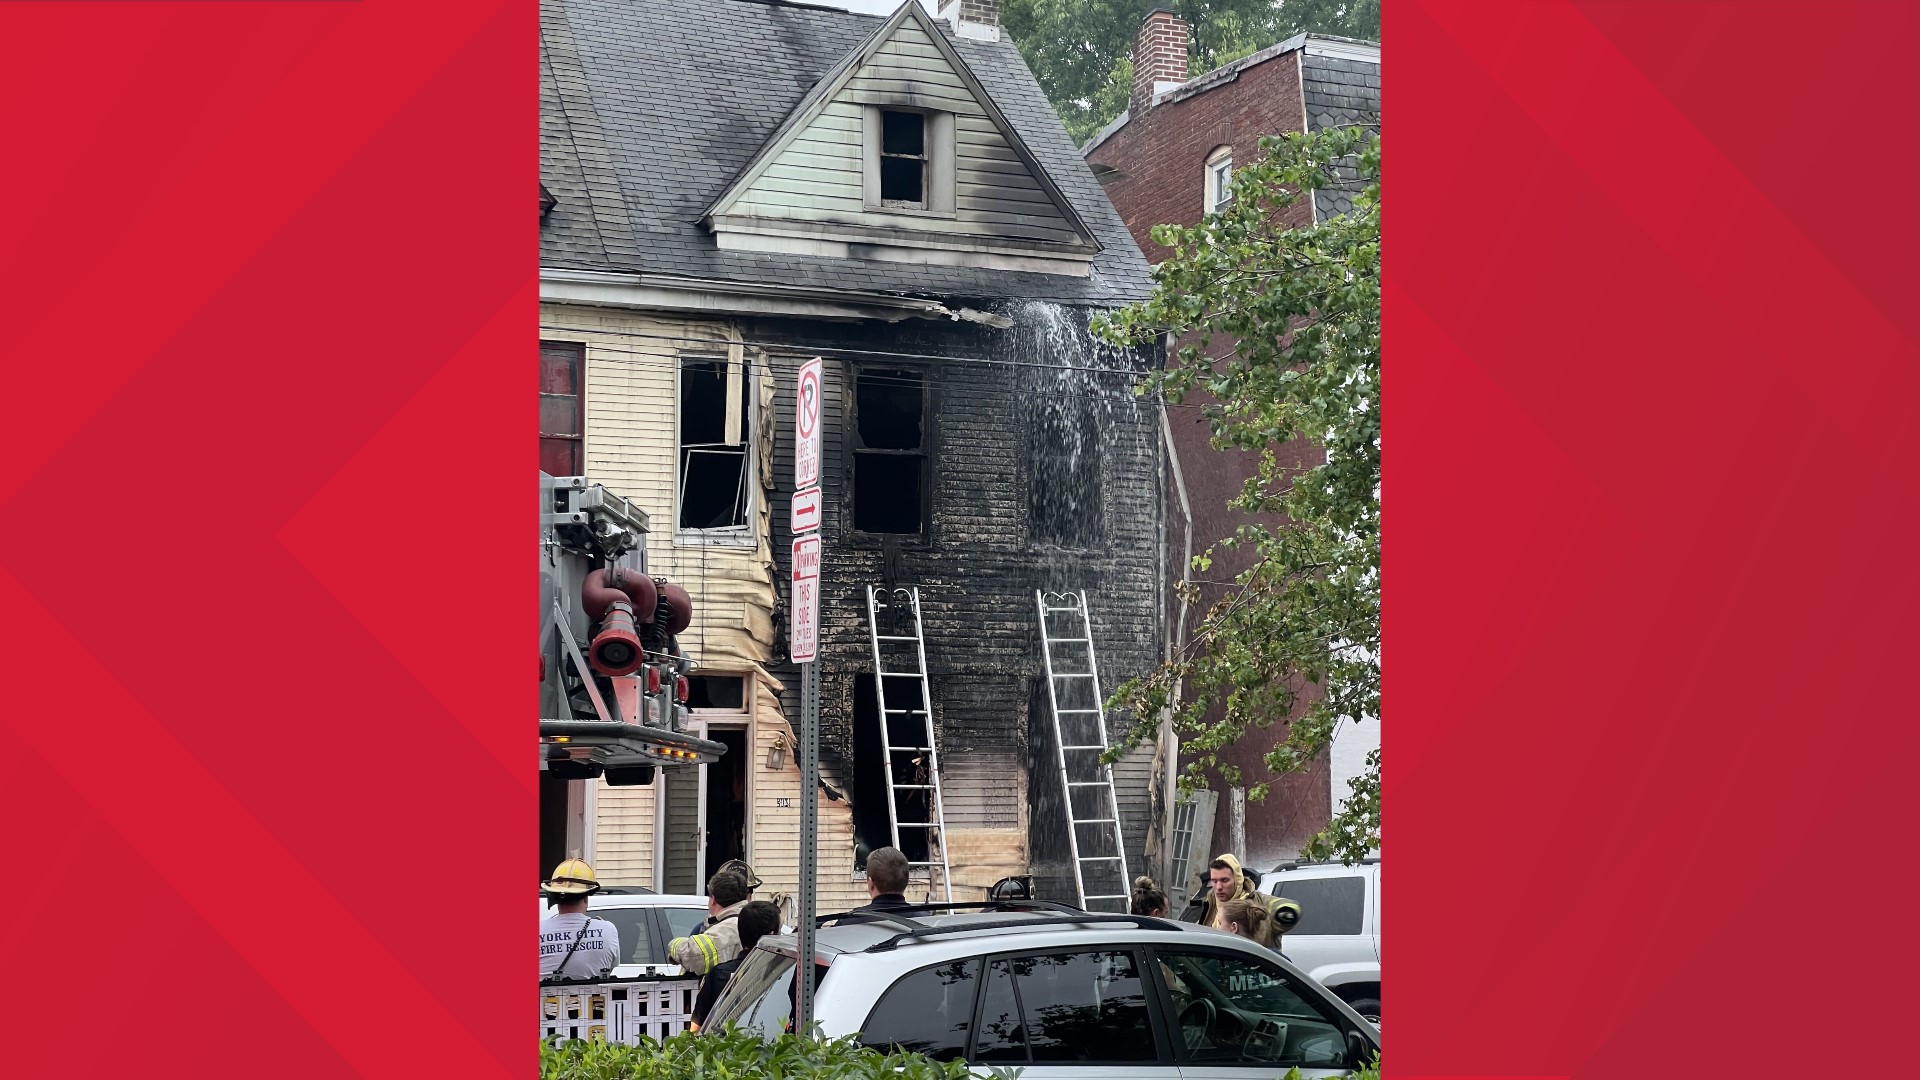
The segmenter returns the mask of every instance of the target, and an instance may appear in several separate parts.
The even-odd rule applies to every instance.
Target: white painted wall
[[[1337,728],[1329,750],[1331,781],[1332,809],[1337,812],[1350,793],[1350,781],[1365,772],[1367,756],[1380,746],[1380,725],[1378,719],[1370,719],[1363,722],[1343,721]]]

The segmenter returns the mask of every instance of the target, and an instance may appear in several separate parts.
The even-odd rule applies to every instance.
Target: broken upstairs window
[[[882,110],[881,115],[882,128],[880,170],[881,197],[883,205],[896,208],[925,209],[927,204],[926,116],[917,112]]]
[[[861,367],[855,371],[853,517],[856,530],[867,533],[923,535],[928,511],[927,487],[929,474],[926,383],[921,372]]]
[[[679,468],[680,478],[678,528],[685,530],[746,528],[751,501],[749,493],[750,380],[743,365],[720,357],[686,357],[681,360],[679,410]]]

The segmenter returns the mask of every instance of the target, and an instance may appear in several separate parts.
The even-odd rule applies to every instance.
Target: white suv
[[[1036,903],[1015,909],[934,915],[923,909],[824,927],[818,932],[815,1018],[828,1038],[856,1034],[862,1044],[884,1050],[902,1049],[977,1066],[1017,1068],[1027,1080],[1061,1077],[1271,1078],[1297,1066],[1304,1077],[1338,1076],[1373,1059],[1380,1046],[1375,1026],[1269,949],[1213,929],[1141,916],[1092,914]],[[770,1039],[791,1027],[796,939],[783,935],[763,939],[735,975],[709,1017],[709,1028],[731,1022]]]
[[[1380,865],[1377,856],[1351,866],[1334,863],[1285,862],[1262,876],[1259,890],[1299,902],[1302,910],[1301,920],[1282,939],[1281,948],[1288,959],[1377,1025],[1380,1021]]]

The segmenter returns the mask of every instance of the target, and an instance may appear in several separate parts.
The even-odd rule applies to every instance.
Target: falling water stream
[[[1096,643],[1100,645],[1105,571],[1112,562],[1115,515],[1141,509],[1121,504],[1131,492],[1113,488],[1111,455],[1132,451],[1127,442],[1153,414],[1134,393],[1139,357],[1096,339],[1088,329],[1089,310],[1030,300],[1013,307],[1020,400],[1014,420],[1024,428],[1031,477],[1028,516],[1034,547],[1058,551],[1037,561],[1035,587],[1048,591],[1086,591]],[[1075,900],[1066,810],[1045,679],[1036,677],[1028,709],[1030,857],[1038,894],[1045,899]],[[1114,863],[1083,864],[1088,894],[1127,893],[1130,884]],[[1085,680],[1061,680],[1060,709],[1098,709],[1101,704]],[[1077,818],[1111,817],[1104,789],[1078,788],[1073,795]],[[1095,742],[1097,715],[1062,715],[1061,728],[1070,745]],[[1082,825],[1080,857],[1115,854],[1110,829]],[[1055,671],[1086,671],[1085,648],[1055,647]],[[1077,620],[1055,616],[1053,634],[1079,636]],[[1117,670],[1102,670],[1102,691],[1110,691]],[[1034,668],[1037,677],[1042,670],[1036,635]]]

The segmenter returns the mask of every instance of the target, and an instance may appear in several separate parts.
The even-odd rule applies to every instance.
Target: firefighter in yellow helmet
[[[588,915],[589,896],[602,888],[591,866],[582,860],[570,858],[556,867],[550,879],[542,883],[542,890],[554,907],[555,913],[540,923],[540,975],[542,979],[590,979],[607,975],[621,960],[617,928],[607,921]]]

